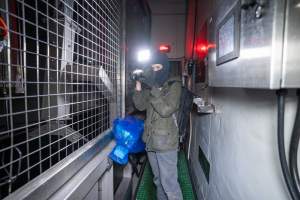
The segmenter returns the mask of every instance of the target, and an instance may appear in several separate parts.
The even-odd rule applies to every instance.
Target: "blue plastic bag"
[[[125,147],[121,145],[116,145],[113,150],[110,154],[109,157],[114,161],[120,164],[122,164],[122,165],[127,163],[128,161],[128,149]]]
[[[126,116],[124,119],[118,118],[113,122],[114,127],[113,128],[113,132],[115,139],[118,145],[119,144],[123,145],[126,147],[131,151],[136,142],[140,139],[144,129],[144,123],[143,121],[132,116]]]
[[[128,161],[128,154],[131,153],[136,153],[143,152],[145,148],[145,145],[141,138],[142,135],[144,130],[144,124],[143,120],[138,119],[132,116],[127,116],[124,118],[118,118],[114,120],[113,125],[113,135],[116,141],[116,145],[112,152],[110,153],[109,157],[116,162],[120,164],[126,164]]]

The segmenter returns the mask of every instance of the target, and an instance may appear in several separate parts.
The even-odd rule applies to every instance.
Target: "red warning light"
[[[159,51],[164,53],[168,53],[172,50],[171,49],[170,45],[160,45],[159,47]]]
[[[199,47],[199,51],[205,53],[207,53],[208,49],[209,48],[205,45],[200,45]]]
[[[208,53],[209,49],[214,48],[215,48],[216,45],[211,43],[204,42],[200,42],[202,43],[197,44],[195,50],[198,54],[198,56],[202,59],[206,57]]]

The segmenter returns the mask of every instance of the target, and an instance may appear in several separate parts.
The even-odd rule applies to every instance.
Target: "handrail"
[[[110,129],[105,132],[101,134],[96,138],[83,146],[59,162],[51,168],[23,186],[10,195],[5,198],[4,200],[24,199],[29,200],[35,200],[48,199],[52,195],[63,185],[71,178],[83,167],[109,144],[112,139],[111,131]]]

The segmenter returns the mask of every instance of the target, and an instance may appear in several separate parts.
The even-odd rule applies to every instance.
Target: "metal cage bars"
[[[93,139],[110,127],[112,117],[117,110],[116,103],[120,95],[120,34],[121,6],[120,1],[116,0],[97,1],[91,0],[86,1],[82,0],[13,0],[0,2],[0,14],[5,20],[9,28],[8,45],[0,54],[0,73],[5,74],[0,77],[0,125],[0,156],[1,162],[0,169],[1,185],[0,198],[6,196],[55,164],[87,142]]]

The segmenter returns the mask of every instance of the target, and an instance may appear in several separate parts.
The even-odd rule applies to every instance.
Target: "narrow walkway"
[[[179,181],[183,195],[184,200],[195,200],[196,198],[194,194],[192,185],[191,180],[189,174],[187,162],[184,152],[179,152],[178,157],[178,175]],[[146,164],[137,192],[136,199],[137,200],[156,200],[156,189],[154,184],[153,183],[153,176],[149,163]]]

